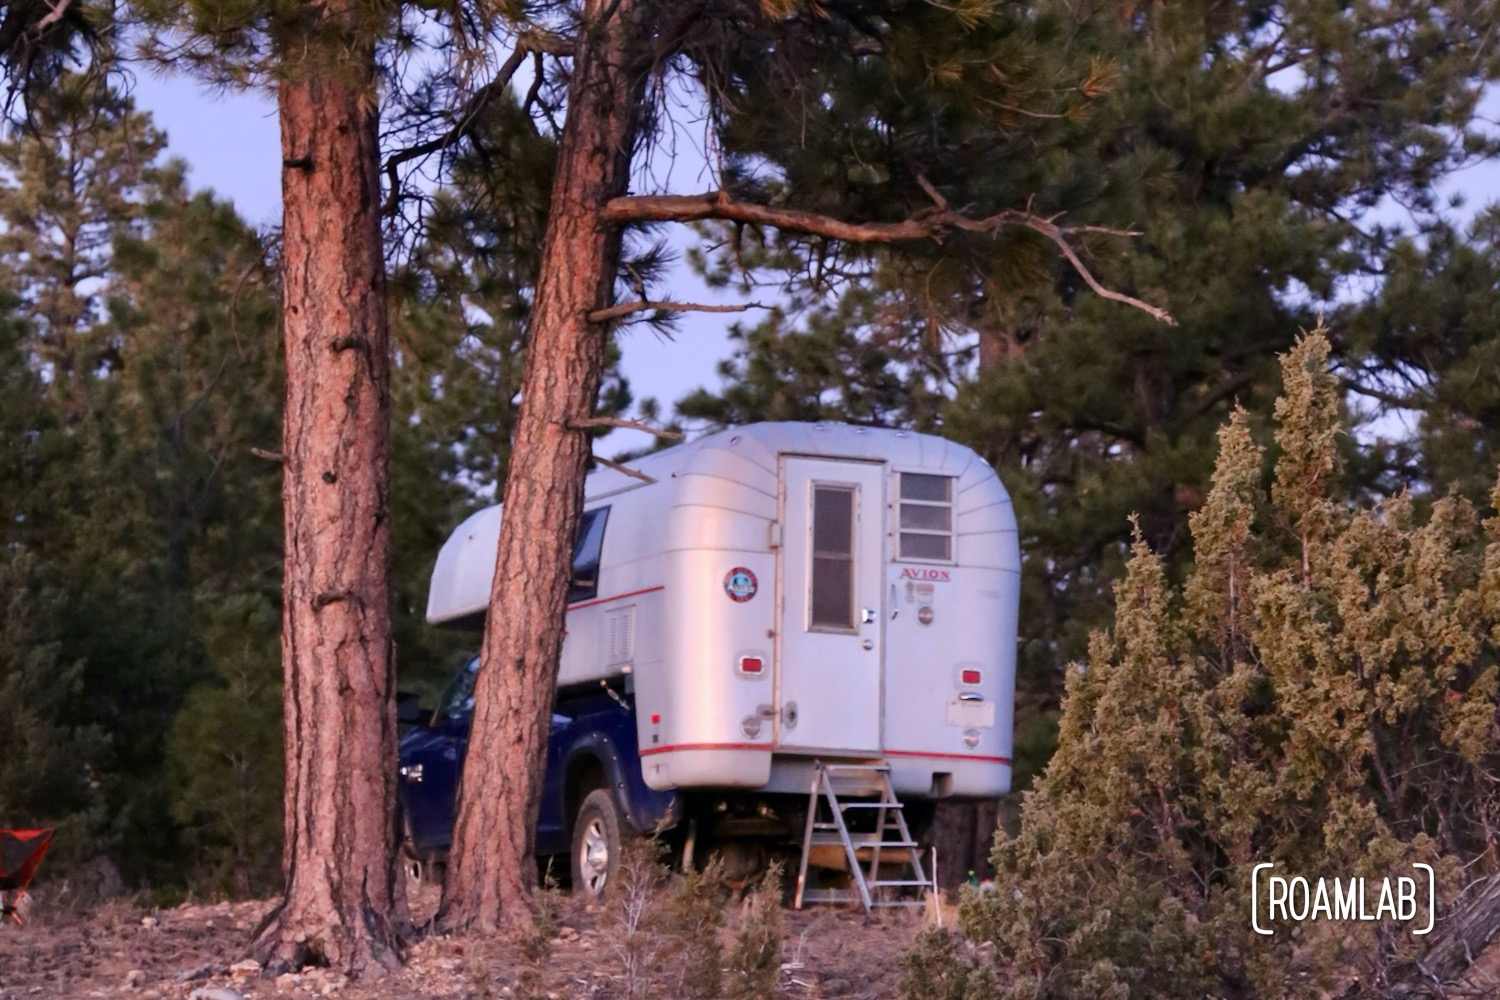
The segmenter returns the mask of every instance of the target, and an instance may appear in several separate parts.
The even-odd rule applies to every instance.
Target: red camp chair
[[[0,830],[0,925],[10,918],[19,924],[21,920],[17,907],[51,843],[55,830],[50,828],[35,830]]]

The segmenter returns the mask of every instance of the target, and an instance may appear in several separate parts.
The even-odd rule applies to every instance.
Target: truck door
[[[777,674],[779,707],[777,740],[780,748],[879,754],[881,747],[884,597],[882,591],[885,533],[884,465],[877,463],[787,457],[782,460],[783,542],[780,549],[780,662]]]

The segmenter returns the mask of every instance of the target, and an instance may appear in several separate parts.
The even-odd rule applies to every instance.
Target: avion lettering
[[[943,569],[906,567],[901,570],[901,579],[931,582],[950,582],[950,571]]]

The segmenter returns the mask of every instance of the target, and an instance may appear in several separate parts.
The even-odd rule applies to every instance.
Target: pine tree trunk
[[[998,329],[992,326],[981,327],[978,336],[978,369],[981,374],[995,367],[1017,361],[1023,354],[1022,345],[1015,331],[1008,329]]]
[[[620,251],[620,231],[600,222],[604,204],[627,189],[639,77],[626,64],[629,0],[586,0],[580,26],[530,332],[522,394],[504,497],[503,516],[476,693],[475,714],[459,798],[458,813],[445,887],[442,926],[487,931],[530,923],[529,901],[535,880],[534,836],[561,645],[571,551],[579,520],[590,444],[587,434],[572,425],[592,414],[605,365],[606,330],[587,315],[609,300]]]
[[[398,965],[398,946],[409,925],[404,886],[396,866],[394,682],[387,589],[389,396],[373,51],[367,46],[337,70],[330,59],[306,58],[299,73],[278,88],[283,154],[283,266],[287,391],[283,433],[285,560],[282,642],[286,754],[284,875],[286,898],[257,937],[255,952],[270,971],[321,962],[359,977]]]
[[[943,887],[956,887],[968,879],[970,872],[980,879],[993,877],[993,870],[989,860],[996,831],[999,825],[998,800],[970,801],[949,801],[939,801],[927,840],[937,851]]]

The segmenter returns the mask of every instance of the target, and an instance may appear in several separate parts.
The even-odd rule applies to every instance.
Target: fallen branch
[[[953,211],[930,184],[919,178],[919,183],[934,201],[936,209],[898,222],[850,222],[815,213],[731,200],[727,192],[719,191],[693,195],[646,195],[617,197],[606,204],[602,219],[612,222],[685,222],[714,220],[766,226],[853,243],[884,243],[928,239],[940,243],[951,230],[992,234],[1005,227],[1026,228],[1052,241],[1087,284],[1099,296],[1137,308],[1161,322],[1176,325],[1169,312],[1139,299],[1104,287],[1089,271],[1068,238],[1087,233],[1132,237],[1140,232],[1096,226],[1069,227],[1030,212],[1010,209],[977,220]]]
[[[609,427],[639,431],[650,434],[669,441],[681,441],[684,435],[680,432],[656,428],[643,423],[623,418],[607,417],[594,417],[570,422],[569,427],[580,430],[596,427]]]
[[[622,464],[596,455],[592,457],[596,463],[649,484],[653,484],[657,481],[652,477]]]
[[[641,300],[619,304],[590,312],[587,319],[593,323],[602,323],[635,313],[651,311],[721,313],[734,313],[747,311],[753,309],[765,309],[771,307],[760,303],[750,303],[738,305],[722,305],[676,302],[668,300]]]
[[[1394,997],[1443,996],[1446,985],[1461,979],[1500,931],[1500,876],[1491,876],[1473,885],[1467,899],[1454,904],[1443,916],[1442,925],[1433,936],[1420,962],[1416,962],[1405,979],[1393,983],[1384,995]]]

